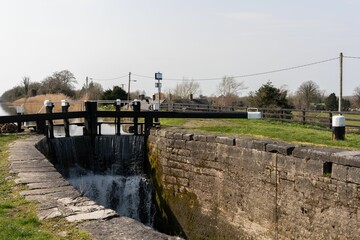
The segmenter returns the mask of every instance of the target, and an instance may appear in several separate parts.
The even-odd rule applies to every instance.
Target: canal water
[[[0,102],[0,116],[5,116],[11,114],[15,114],[15,109],[10,108]]]

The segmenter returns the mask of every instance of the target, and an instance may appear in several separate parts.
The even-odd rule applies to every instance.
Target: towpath
[[[27,185],[27,190],[20,192],[27,200],[36,201],[38,204],[38,210],[37,214],[40,220],[59,217],[65,217],[68,221],[78,223],[79,227],[87,230],[93,239],[105,240],[120,239],[134,240],[143,239],[167,239],[171,240],[180,238],[170,236],[157,232],[141,223],[129,218],[117,215],[113,210],[107,209],[85,197],[81,196],[77,190],[70,185],[54,167],[34,146],[44,136],[30,135],[27,139],[15,141],[10,147],[9,152],[10,166],[10,170],[17,175],[15,183]]]

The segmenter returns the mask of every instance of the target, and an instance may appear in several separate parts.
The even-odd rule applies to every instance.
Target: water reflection
[[[8,105],[4,104],[5,103],[0,103],[0,116],[4,116],[16,114],[16,110]]]

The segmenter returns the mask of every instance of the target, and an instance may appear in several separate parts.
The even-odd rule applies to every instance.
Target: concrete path
[[[28,139],[15,141],[9,148],[10,170],[18,176],[14,181],[18,184],[23,184],[27,185],[28,189],[20,193],[28,200],[34,201],[38,202],[38,216],[41,220],[51,218],[64,217],[71,222],[77,222],[78,226],[88,230],[93,239],[105,240],[118,239],[181,239],[157,232],[141,223],[129,218],[118,216],[116,212],[99,205],[87,198],[80,195],[78,191],[74,188],[58,173],[54,167],[34,146],[44,136],[30,135]]]

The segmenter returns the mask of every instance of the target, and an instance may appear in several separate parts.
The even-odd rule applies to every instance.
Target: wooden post
[[[137,99],[135,99],[132,104],[133,108],[133,111],[136,112],[140,112],[141,106],[140,100],[139,102]],[[138,135],[138,117],[134,117],[134,135]]]
[[[65,137],[70,137],[70,132],[69,125],[70,127],[69,120],[68,118],[64,118],[64,123]],[[68,110],[70,106],[69,102],[68,102],[65,100],[61,100],[62,110],[63,113],[68,113]]]
[[[94,137],[97,135],[97,102],[92,102],[88,101],[86,102],[85,103],[85,108],[88,114],[85,120],[85,132],[84,134],[88,135],[93,138]]]
[[[54,138],[54,136],[53,121],[51,120],[47,120],[48,124],[48,130],[46,134],[47,138],[51,138],[50,139]],[[48,114],[52,114],[53,109],[54,105],[50,100],[45,100],[44,103],[44,105],[46,109],[46,113]]]
[[[45,134],[46,130],[46,125],[44,120],[37,120],[36,123],[36,131],[38,134],[42,134],[47,135]]]
[[[304,108],[302,111],[302,124],[305,124],[306,122],[306,112]]]
[[[19,106],[15,109],[17,110],[17,115],[22,115],[24,113],[23,108],[23,106]],[[23,132],[24,130],[22,128],[22,122],[18,121],[20,122],[17,122],[17,132]]]
[[[329,129],[332,129],[332,119],[333,115],[332,112],[329,112]]]

